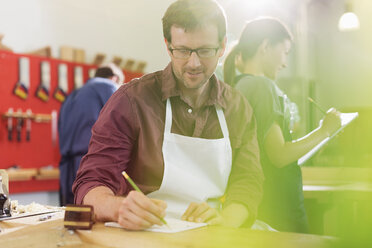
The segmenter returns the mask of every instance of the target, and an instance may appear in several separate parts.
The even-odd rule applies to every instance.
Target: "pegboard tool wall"
[[[89,70],[97,67],[93,65],[74,63],[60,60],[30,55],[18,54],[0,50],[0,115],[6,113],[10,107],[16,112],[20,109],[24,114],[27,109],[31,109],[33,114],[50,114],[54,110],[59,111],[61,104],[53,95],[58,83],[58,65],[62,63],[67,64],[68,78],[68,95],[74,88],[74,66],[81,66],[83,69],[83,81],[86,82],[89,77]],[[21,132],[21,140],[19,143],[16,138],[16,128],[17,120],[13,117],[13,124],[12,141],[8,141],[7,119],[1,116],[0,127],[0,168],[7,168],[13,165],[18,165],[22,168],[39,168],[43,166],[50,165],[58,167],[60,156],[58,144],[58,134],[55,144],[52,140],[52,123],[37,123],[32,120],[31,129],[30,141],[26,141],[26,123],[24,123]],[[24,100],[14,94],[13,91],[16,84],[19,80],[19,57],[25,57],[29,58],[30,64],[29,72],[30,82],[27,99]],[[35,94],[41,82],[41,74],[40,63],[47,60],[50,64],[50,81],[49,100],[45,102],[38,98]],[[126,82],[130,81],[132,78],[141,76],[143,74],[124,71],[126,78]]]

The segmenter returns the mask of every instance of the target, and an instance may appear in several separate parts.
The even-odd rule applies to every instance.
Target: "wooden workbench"
[[[335,167],[302,167],[304,189],[305,206],[307,213],[310,226],[310,232],[319,234],[345,237],[349,239],[366,241],[370,244],[361,247],[372,247],[372,238],[370,234],[370,228],[372,225],[372,168],[357,168]]]
[[[39,247],[37,248],[50,247],[132,247],[139,248],[144,247],[159,248],[170,247],[174,248],[211,247],[243,247],[247,248],[252,247],[256,248],[283,247],[289,248],[293,247],[310,248],[333,247],[339,242],[336,238],[323,236],[278,232],[262,231],[246,229],[242,229],[211,226],[173,234],[145,232],[129,231],[122,229],[105,227],[102,223],[96,223],[91,231],[77,231],[72,234],[63,227],[61,219],[26,227],[10,233],[0,235],[0,247],[14,248],[19,247]],[[5,228],[10,228],[15,227],[0,221],[0,227]]]

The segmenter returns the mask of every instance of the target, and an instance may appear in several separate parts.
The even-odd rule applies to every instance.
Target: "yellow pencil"
[[[122,174],[124,177],[137,192],[141,192],[142,194],[142,192],[134,182],[125,171],[122,171]],[[163,222],[163,223],[169,227],[166,221],[162,218],[159,219]]]
[[[326,114],[326,110],[324,109],[316,102],[310,97],[308,97],[308,100],[312,103],[324,114]]]

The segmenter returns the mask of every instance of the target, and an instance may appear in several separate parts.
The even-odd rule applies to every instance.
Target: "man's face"
[[[264,67],[264,72],[265,76],[271,79],[275,80],[279,71],[284,68],[287,67],[287,57],[291,47],[291,42],[288,40],[284,40],[284,41],[276,44],[272,46],[269,45],[266,54],[265,52],[264,62],[265,66]]]
[[[209,79],[215,71],[219,58],[223,55],[225,47],[225,39],[223,42],[219,42],[218,37],[218,28],[214,25],[210,24],[187,32],[182,28],[175,26],[171,26],[171,31],[172,43],[166,41],[169,56],[171,57],[172,67],[174,73],[179,83],[183,84],[184,87],[190,89],[198,89],[207,83]],[[203,48],[219,48],[213,56],[205,58],[200,58],[196,52],[192,52],[188,58],[176,58],[177,56],[173,55],[169,49],[200,49]],[[201,54],[203,50],[199,50]]]

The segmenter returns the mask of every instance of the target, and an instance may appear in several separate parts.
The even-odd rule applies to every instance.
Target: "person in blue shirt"
[[[101,67],[96,70],[94,78],[88,80],[84,86],[74,91],[70,94],[62,105],[60,110],[58,122],[59,144],[60,148],[61,158],[59,165],[60,173],[60,205],[63,206],[74,203],[74,196],[72,192],[72,185],[75,179],[77,170],[78,170],[81,158],[87,153],[89,143],[91,136],[91,129],[97,119],[102,108],[110,97],[119,87],[124,81],[124,75],[120,68],[113,64]]]
[[[258,211],[258,219],[263,220],[278,231],[300,232],[304,233],[308,232],[308,224],[304,206],[301,170],[296,161],[323,140],[338,129],[341,124],[339,112],[332,108],[328,112],[317,128],[305,136],[296,140],[292,139],[291,129],[293,125],[294,113],[292,104],[285,93],[276,85],[275,80],[278,72],[287,66],[287,56],[291,48],[292,36],[286,26],[276,19],[267,17],[253,20],[247,23],[240,37],[239,41],[226,58],[224,65],[224,80],[242,93],[247,99],[253,108],[257,124],[257,134],[260,150],[260,158],[265,177],[263,198]],[[241,74],[236,77],[236,70]]]

